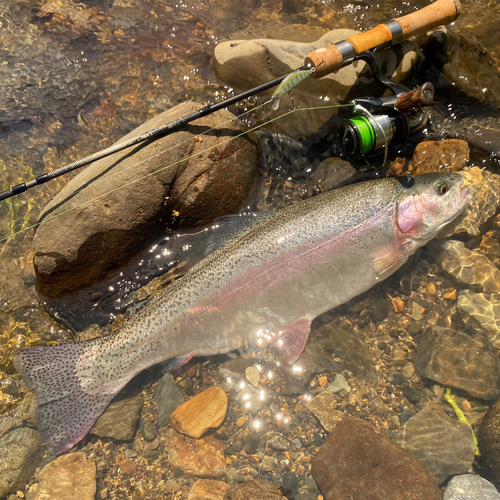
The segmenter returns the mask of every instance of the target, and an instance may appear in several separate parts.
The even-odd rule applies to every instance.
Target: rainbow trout
[[[469,195],[461,186],[462,176],[451,173],[433,173],[414,177],[388,178],[355,184],[322,194],[275,213],[247,229],[193,267],[182,277],[156,296],[112,335],[83,342],[31,347],[14,352],[14,365],[23,376],[27,386],[36,390],[38,428],[50,453],[57,454],[67,450],[85,436],[113,398],[130,379],[146,368],[168,359],[177,358],[177,367],[193,356],[223,354],[252,342],[262,346],[272,343],[282,348],[285,359],[290,363],[298,359],[307,342],[312,320],[319,315],[357,296],[396,271],[418,247],[423,246],[464,209]]]

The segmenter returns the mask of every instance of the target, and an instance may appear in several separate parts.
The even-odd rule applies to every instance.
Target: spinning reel
[[[354,105],[353,110],[353,116],[340,124],[337,137],[340,149],[348,158],[358,159],[384,148],[384,166],[387,159],[388,147],[394,148],[404,143],[411,134],[425,126],[428,119],[428,114],[424,107],[432,103],[434,96],[434,89],[432,84],[428,82],[413,90],[382,75],[376,60],[374,51],[363,53],[356,57],[367,62],[374,77],[392,91],[394,95],[380,98],[370,97],[355,98],[349,103]]]

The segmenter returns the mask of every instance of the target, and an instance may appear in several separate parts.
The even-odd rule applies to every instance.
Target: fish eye
[[[449,191],[450,187],[447,182],[444,182],[440,183],[436,186],[436,190],[439,195],[443,195],[445,194]]]

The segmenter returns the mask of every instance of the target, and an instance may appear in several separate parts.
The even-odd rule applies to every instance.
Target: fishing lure
[[[272,106],[273,110],[277,110],[279,106],[280,100],[284,95],[288,93],[296,86],[315,71],[315,67],[310,69],[302,70],[298,70],[292,73],[286,77],[276,89],[272,96]]]

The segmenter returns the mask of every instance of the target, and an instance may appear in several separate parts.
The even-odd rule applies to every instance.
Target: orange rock
[[[399,296],[394,298],[389,295],[393,308],[396,313],[402,312],[404,309],[404,304],[402,300]]]
[[[135,475],[137,471],[136,466],[136,465],[131,459],[127,459],[119,463],[119,466],[122,472],[126,473],[130,475]]]
[[[236,422],[237,427],[239,428],[243,427],[243,425],[247,422],[248,418],[248,416],[243,416],[239,418],[238,418]]]
[[[223,500],[226,493],[230,488],[228,484],[224,482],[206,479],[200,479],[195,482],[190,491],[188,495],[187,500]]]
[[[318,381],[320,386],[323,388],[328,382],[328,381],[327,377],[323,376],[321,377],[319,377]]]
[[[197,440],[178,434],[175,430],[171,429],[169,433],[169,438],[170,446],[168,447],[169,455],[169,461],[173,467],[182,470],[186,475],[209,478],[217,478],[221,477],[226,473],[227,467],[223,450],[222,443],[212,436]]]
[[[457,296],[457,294],[456,289],[447,289],[443,295],[443,296],[445,299],[456,300]]]
[[[211,387],[180,406],[173,412],[170,419],[172,427],[181,433],[197,439],[204,435],[210,428],[215,428],[221,425],[225,417],[227,409],[227,396],[221,388],[217,387]]]

